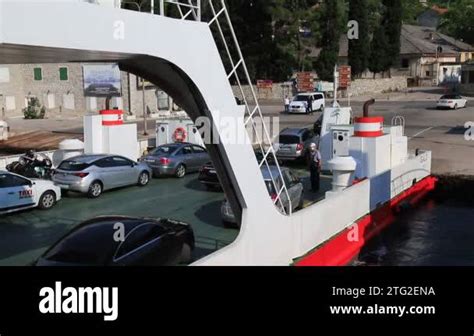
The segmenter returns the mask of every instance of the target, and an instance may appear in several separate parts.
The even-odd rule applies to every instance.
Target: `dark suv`
[[[314,131],[307,128],[287,128],[281,132],[275,144],[275,148],[277,152],[277,159],[284,161],[292,161],[305,158],[307,154],[312,143],[319,145],[319,136],[315,135]]]

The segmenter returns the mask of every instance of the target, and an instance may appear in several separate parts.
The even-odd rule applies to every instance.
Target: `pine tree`
[[[353,77],[358,77],[367,69],[368,65],[369,52],[370,48],[369,28],[368,5],[368,0],[351,0],[349,3],[349,20],[355,20],[358,24],[358,39],[349,39],[349,64],[352,69],[352,73]]]
[[[385,31],[385,26],[381,23],[376,30],[371,44],[370,60],[369,65],[369,70],[374,73],[374,78],[377,73],[380,73],[386,70],[387,62],[386,60],[387,56],[387,51],[388,45],[386,36]]]
[[[321,80],[329,81],[333,80],[334,67],[338,61],[340,35],[342,30],[341,27],[341,23],[340,19],[343,15],[341,8],[341,3],[337,0],[326,1],[323,6],[322,16],[323,20],[321,25],[322,31],[322,37],[321,44],[323,47],[314,67],[318,75]]]
[[[384,4],[386,7],[386,15],[384,20],[385,32],[387,39],[387,56],[385,68],[384,70],[388,70],[396,64],[398,60],[400,52],[401,43],[400,39],[401,35],[403,15],[403,9],[402,0],[384,0]]]

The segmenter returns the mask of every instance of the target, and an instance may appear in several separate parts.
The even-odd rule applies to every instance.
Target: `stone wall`
[[[350,92],[353,97],[376,93],[400,91],[407,89],[407,78],[400,76],[396,77],[395,76],[391,78],[367,79],[360,79],[353,81]],[[292,90],[288,83],[274,83],[272,89],[258,89],[254,87],[258,99],[280,100],[284,99],[285,95],[293,96],[296,92],[291,92]],[[243,90],[247,97],[249,100],[251,96],[250,86],[243,86]],[[234,95],[239,98],[242,98],[242,94],[237,86],[233,86]]]
[[[393,78],[377,79],[363,79],[355,80],[352,84],[350,91],[354,97],[375,93],[380,93],[402,91],[407,89],[407,77],[391,77]]]
[[[42,64],[0,65],[0,109],[3,113],[5,117],[9,117],[22,115],[22,109],[26,107],[27,101],[27,97],[35,97],[39,99],[40,103],[46,107],[46,117],[56,116],[79,116],[89,112],[95,112],[105,108],[105,98],[97,97],[86,97],[84,94],[83,73],[82,64],[78,63],[65,63],[63,64]],[[129,110],[129,96],[128,91],[129,85],[128,74],[122,71],[122,91],[123,97],[119,98],[113,98],[111,102],[112,107],[117,107]],[[60,80],[59,71],[61,67],[66,67],[68,76],[67,80]],[[41,80],[34,80],[34,68],[41,68],[42,76]]]

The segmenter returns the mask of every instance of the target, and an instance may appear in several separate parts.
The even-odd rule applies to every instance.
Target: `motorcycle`
[[[30,178],[51,179],[52,171],[52,162],[49,157],[44,154],[40,153],[36,153],[30,150],[23,155],[21,155],[18,161],[13,162],[6,166],[6,169],[10,172]]]

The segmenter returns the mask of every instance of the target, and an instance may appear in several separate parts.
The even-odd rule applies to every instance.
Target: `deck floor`
[[[42,254],[49,246],[82,221],[101,215],[123,215],[130,216],[171,218],[189,223],[193,226],[196,237],[196,249],[194,253],[195,261],[233,242],[239,234],[238,230],[225,227],[221,222],[220,208],[225,196],[222,192],[208,192],[197,179],[197,174],[192,174],[183,179],[165,178],[152,180],[149,186],[144,188],[134,187],[115,190],[104,193],[101,198],[92,200],[80,195],[72,193],[61,200],[56,207],[48,211],[32,210],[0,216],[0,236],[2,240],[0,247],[0,265],[26,265]],[[303,169],[293,169],[302,179],[305,186],[305,200],[304,205],[308,206],[324,197],[324,192],[330,188],[330,178],[323,176],[321,180],[321,192],[315,194],[310,191],[310,183],[308,173]]]

